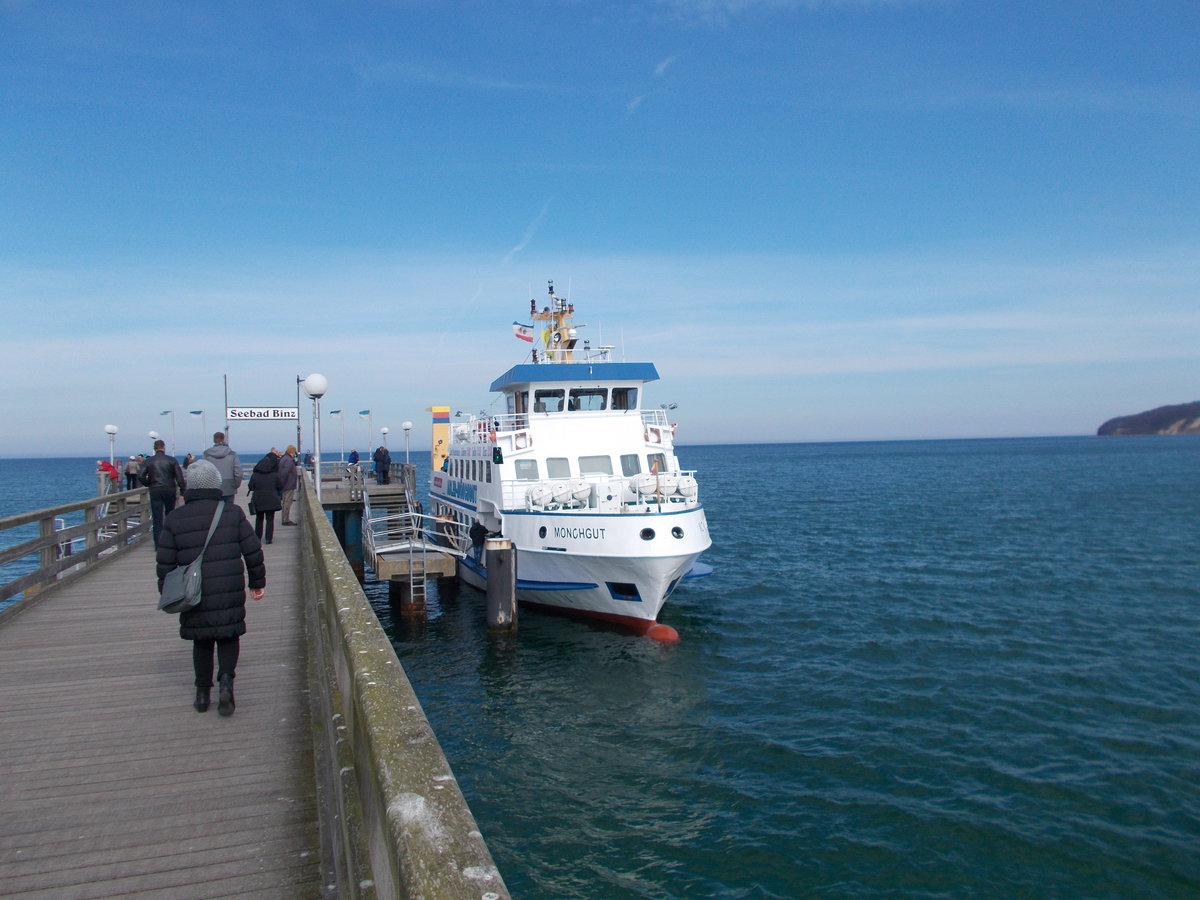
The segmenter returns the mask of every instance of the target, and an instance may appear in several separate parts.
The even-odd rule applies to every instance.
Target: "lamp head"
[[[326,392],[328,388],[328,380],[322,375],[314,373],[306,377],[302,383],[302,387],[306,395],[312,399],[320,399]]]
[[[113,436],[117,434],[119,429],[116,425],[108,424],[104,426],[104,430],[109,436]]]

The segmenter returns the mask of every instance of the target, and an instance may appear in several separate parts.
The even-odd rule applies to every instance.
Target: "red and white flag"
[[[523,325],[515,321],[512,324],[514,336],[523,341],[530,342],[534,342],[534,330],[532,325]]]

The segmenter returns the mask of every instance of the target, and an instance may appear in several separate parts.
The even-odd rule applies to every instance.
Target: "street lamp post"
[[[411,430],[413,426],[413,422],[405,420],[401,426],[405,434],[405,460],[406,466],[409,462],[409,439]]]
[[[387,426],[383,426],[380,430],[382,436],[383,444],[384,448],[387,449],[387,436],[389,432],[389,428]]]
[[[303,459],[301,437],[301,428],[299,411],[300,403],[300,393],[302,384],[304,380],[301,376],[296,376],[297,394],[297,422],[296,431],[297,429],[296,445],[298,458]]]
[[[322,501],[321,480],[320,417],[319,402],[328,389],[328,380],[322,375],[314,373],[304,378],[302,386],[305,394],[313,400],[313,434],[314,476],[315,488],[318,504]]]
[[[104,429],[108,436],[110,455],[110,464],[114,464],[115,460],[115,452],[114,447],[115,441],[115,437],[119,430],[116,425],[109,424],[104,426]]]

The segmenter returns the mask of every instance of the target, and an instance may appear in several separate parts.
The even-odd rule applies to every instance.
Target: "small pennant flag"
[[[203,416],[203,410],[194,410],[189,412],[189,415],[194,416]]]
[[[162,415],[168,415],[172,414],[172,410],[167,409],[169,410],[164,410],[159,414]]]
[[[358,415],[365,418],[369,416],[371,411],[369,409],[366,409],[358,411]]]
[[[329,413],[330,416],[334,416],[341,417],[342,412],[339,408],[334,410],[330,410]]]
[[[534,330],[532,325],[524,325],[514,321],[512,325],[514,336],[523,341],[530,342],[534,342]]]

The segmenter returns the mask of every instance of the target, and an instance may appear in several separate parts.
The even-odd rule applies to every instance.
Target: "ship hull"
[[[512,512],[503,516],[503,531],[516,549],[517,599],[523,605],[560,613],[603,620],[641,631],[653,626],[664,603],[710,542],[702,508],[694,507],[682,512],[645,515],[591,515]],[[477,562],[472,555],[459,562],[459,578],[480,590],[486,589],[486,554]]]

